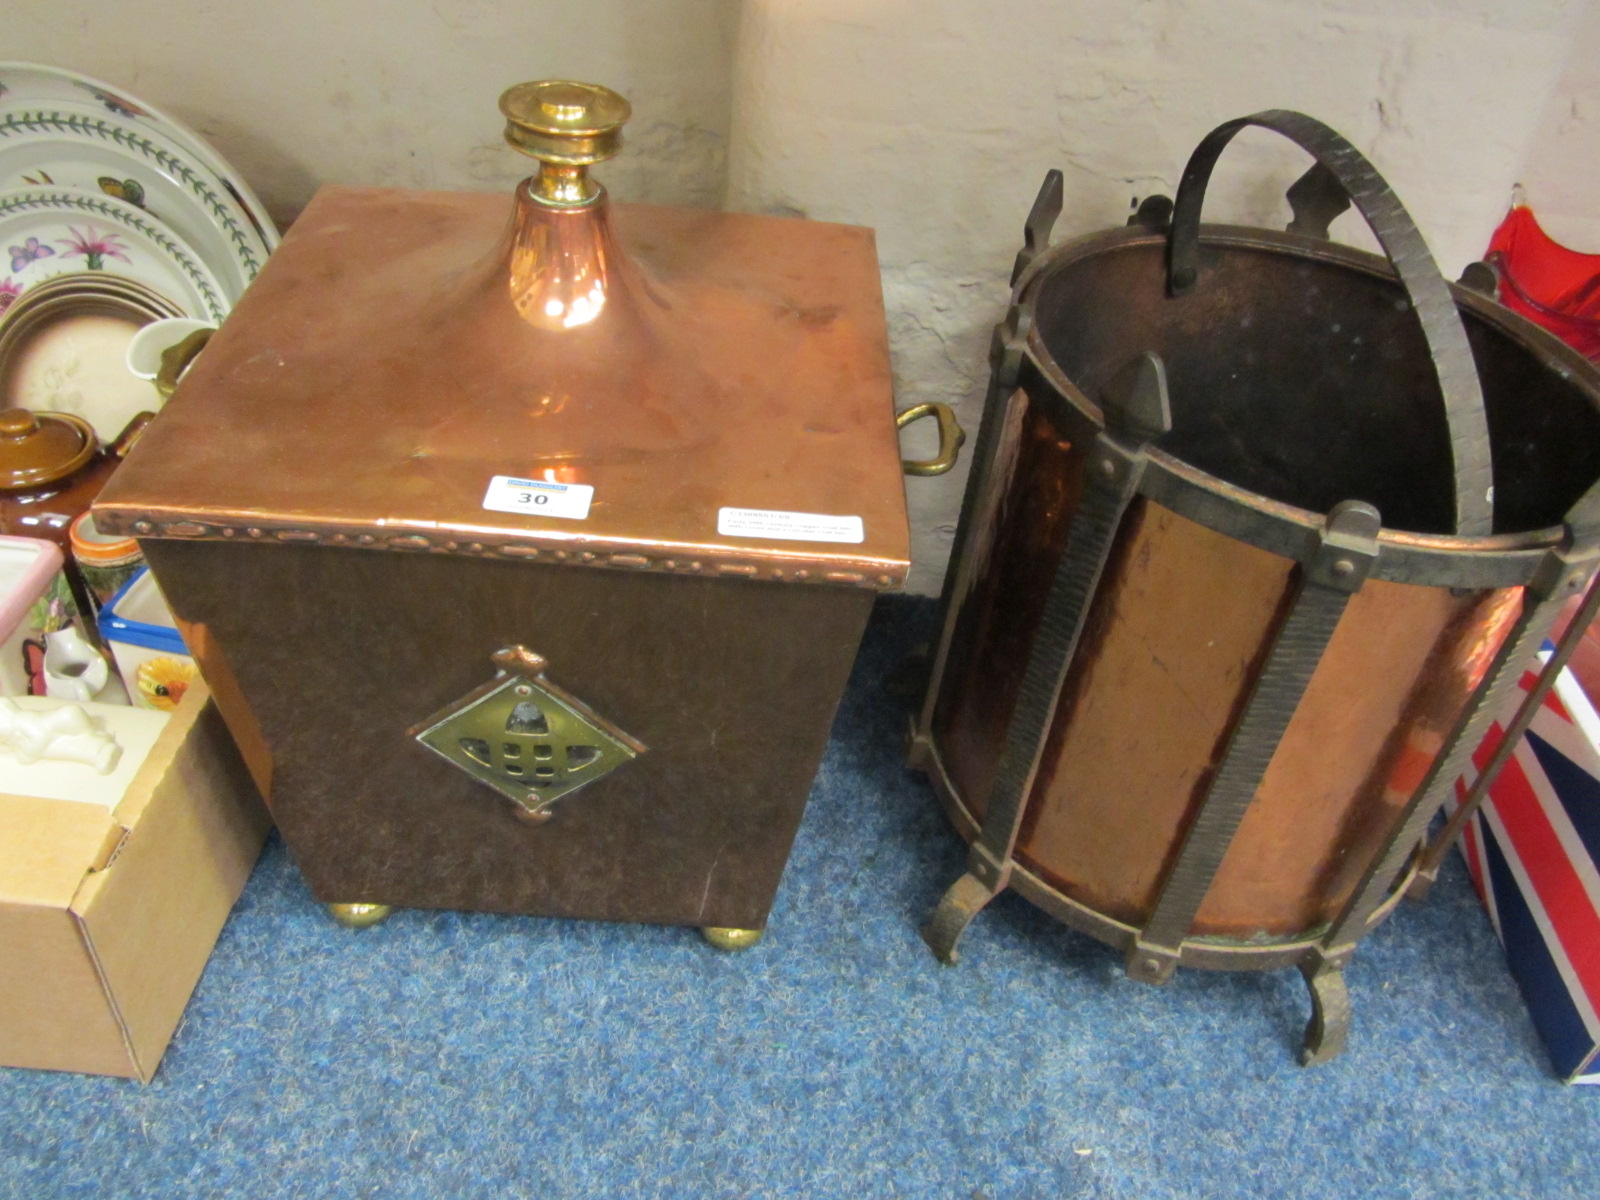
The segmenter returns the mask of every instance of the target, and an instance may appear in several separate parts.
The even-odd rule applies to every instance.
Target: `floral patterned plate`
[[[220,157],[184,126],[145,104],[88,77],[34,64],[0,63],[0,190],[43,187],[65,188],[108,197],[142,209],[183,239],[220,284],[226,311],[258,272],[277,239],[258,202]]]
[[[152,214],[111,196],[66,188],[31,188],[0,192],[0,310],[6,307],[33,284],[70,272],[106,272],[138,281],[168,299],[189,316],[220,322],[228,311],[229,298],[213,272],[187,242]]]

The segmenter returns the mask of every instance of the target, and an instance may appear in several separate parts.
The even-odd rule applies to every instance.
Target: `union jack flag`
[[[1484,804],[1464,830],[1460,846],[1472,878],[1500,938],[1535,1025],[1561,1078],[1570,1083],[1600,1084],[1600,862],[1600,717],[1570,671],[1563,670],[1517,749],[1491,787]],[[1519,689],[1474,755],[1474,769],[1457,782],[1457,804],[1491,755],[1550,652],[1548,645],[1538,664],[1523,675]]]

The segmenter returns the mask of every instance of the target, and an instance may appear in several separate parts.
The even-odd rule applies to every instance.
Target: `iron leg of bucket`
[[[1344,980],[1342,967],[1324,963],[1301,965],[1314,1010],[1306,1028],[1300,1061],[1305,1066],[1324,1063],[1338,1056],[1345,1049],[1351,1017],[1351,1008],[1348,990]]]
[[[1408,900],[1414,902],[1421,902],[1425,900],[1437,880],[1438,864],[1429,866],[1418,869],[1407,886],[1405,894]]]
[[[959,961],[958,943],[971,921],[998,893],[969,872],[964,874],[951,885],[921,930],[922,938],[942,964],[953,965]]]

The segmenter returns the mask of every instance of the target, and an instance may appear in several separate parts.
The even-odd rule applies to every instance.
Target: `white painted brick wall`
[[[279,217],[291,217],[322,181],[432,188],[507,188],[523,170],[501,143],[494,99],[508,83],[544,76],[586,77],[618,88],[636,107],[625,156],[599,172],[619,198],[784,212],[877,228],[901,405],[947,399],[975,426],[989,328],[1000,312],[1022,220],[1045,170],[1061,166],[1068,184],[1059,237],[1122,222],[1131,197],[1171,190],[1191,145],[1216,123],[1266,107],[1301,108],[1343,131],[1387,172],[1451,274],[1480,251],[1519,177],[1555,234],[1600,250],[1594,199],[1600,175],[1600,21],[1588,3],[1543,0],[743,0],[592,0],[582,5],[503,0],[284,0],[252,5],[180,0],[113,5],[92,0],[10,0],[0,32],[0,56],[56,61],[123,85],[191,121],[236,163]],[[1280,195],[1304,161],[1266,134],[1245,133],[1220,165],[1209,216],[1278,225],[1287,217]],[[916,558],[913,588],[937,591],[964,480],[909,480]],[[1346,216],[1334,233],[1365,245],[1361,230]]]
[[[1501,216],[1570,57],[1584,5],[1544,0],[1152,0],[1115,4],[1094,0],[994,0],[980,5],[950,0],[746,0],[736,56],[729,206],[787,211],[877,227],[901,405],[937,399],[957,404],[969,428],[977,422],[989,330],[1000,313],[1023,218],[1048,167],[1066,172],[1066,203],[1057,238],[1123,222],[1131,197],[1172,191],[1188,153],[1203,134],[1227,119],[1270,107],[1300,108],[1342,131],[1387,173],[1451,276],[1479,254]],[[1224,157],[1209,195],[1208,217],[1281,226],[1288,217],[1281,193],[1306,166],[1304,155],[1269,134],[1247,130]],[[912,588],[937,591],[964,481],[955,473],[940,480],[909,480],[916,563]],[[1335,236],[1371,247],[1353,213],[1334,225]]]

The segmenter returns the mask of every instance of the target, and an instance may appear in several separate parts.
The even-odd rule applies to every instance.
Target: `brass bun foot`
[[[385,920],[393,911],[391,906],[383,904],[365,903],[330,903],[325,906],[332,918],[339,923],[349,928],[358,929],[371,927]]]
[[[717,949],[730,952],[748,949],[754,946],[763,938],[764,929],[744,929],[725,927],[702,927],[701,933],[705,940]]]

